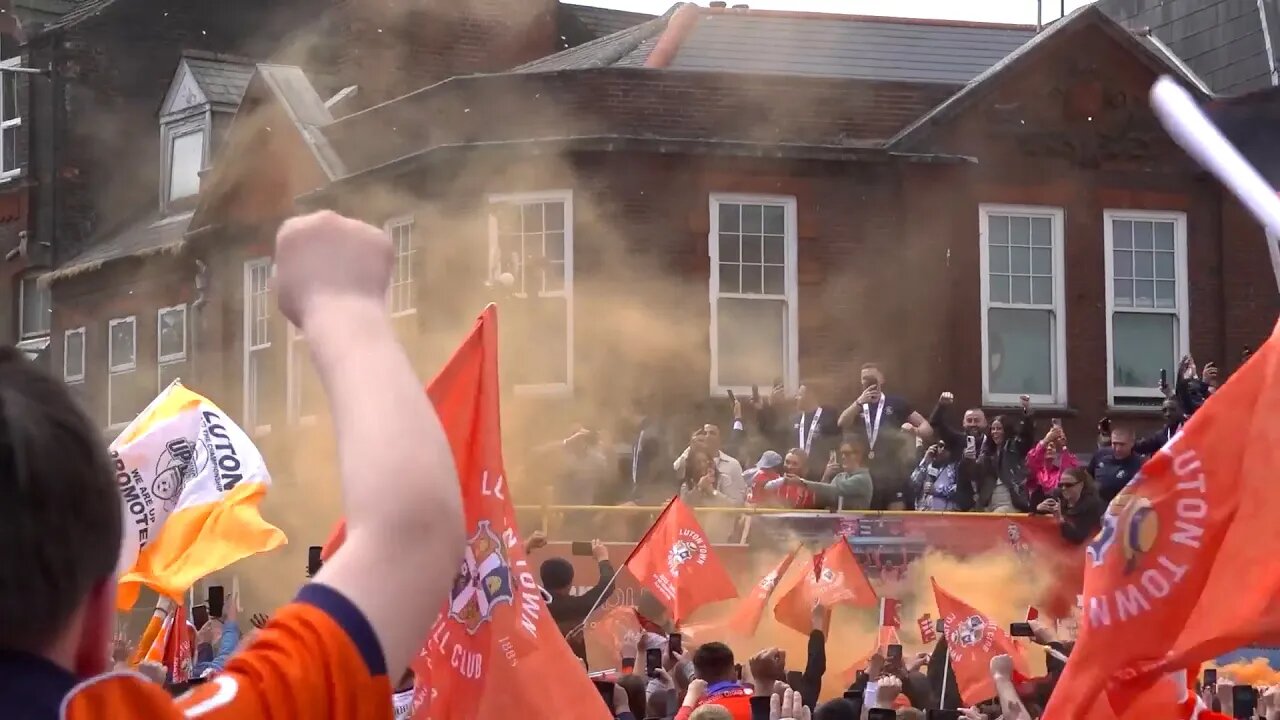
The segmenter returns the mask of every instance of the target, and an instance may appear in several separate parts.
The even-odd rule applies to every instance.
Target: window
[[[290,420],[303,424],[312,424],[324,406],[325,398],[319,379],[311,359],[305,338],[301,331],[290,324],[289,329],[290,340],[289,347],[289,372],[288,383]]]
[[[19,72],[0,72],[0,179],[11,178],[20,172],[18,161],[18,137],[22,123],[18,102],[18,86]],[[15,57],[0,62],[0,67],[11,68],[20,66],[22,57]]]
[[[416,294],[414,272],[414,265],[416,249],[414,243],[414,221],[412,217],[393,220],[387,223],[386,230],[392,241],[395,255],[391,281],[388,291],[388,305],[390,313],[394,317],[414,312],[416,307]]]
[[[180,379],[182,373],[185,369],[187,357],[187,306],[185,304],[157,310],[157,355],[158,385],[157,392],[162,391],[175,380]]]
[[[262,421],[267,392],[269,388],[268,355],[271,347],[270,336],[270,300],[268,283],[271,271],[271,262],[269,258],[260,258],[245,262],[244,279],[244,387],[245,427],[257,431],[270,430]]]
[[[1061,208],[984,205],[980,207],[980,243],[984,401],[993,404],[1016,404],[1020,395],[1027,394],[1037,404],[1066,404],[1063,231],[1064,217]]]
[[[498,281],[509,272],[513,281],[509,288],[515,301],[506,306],[512,309],[502,338],[513,358],[519,356],[519,362],[506,363],[520,392],[569,392],[573,385],[573,211],[571,190],[546,193],[490,197],[490,278]]]
[[[69,384],[83,383],[85,378],[85,327],[75,328],[64,332],[64,381]]]
[[[1104,216],[1107,286],[1108,398],[1112,405],[1148,404],[1163,398],[1157,386],[1161,367],[1173,377],[1179,359],[1188,349],[1188,305],[1186,271],[1186,214],[1106,210]]]
[[[797,294],[797,236],[796,203],[793,197],[713,195],[710,200],[710,253],[711,391],[717,395],[730,388],[743,393],[753,385],[764,386],[781,377],[788,388],[798,387]]]
[[[137,365],[136,344],[136,316],[109,320],[108,346],[109,364],[108,391],[108,414],[107,419],[109,427],[120,427],[132,421],[152,398],[140,394],[136,374]]]
[[[199,130],[173,136],[170,143],[169,188],[168,199],[172,201],[195,195],[200,191],[200,172],[203,167],[205,139],[204,130]]]
[[[51,295],[49,285],[41,282],[39,275],[29,275],[22,278],[20,282],[19,303],[19,339],[23,340],[46,335],[50,332],[51,306]]]

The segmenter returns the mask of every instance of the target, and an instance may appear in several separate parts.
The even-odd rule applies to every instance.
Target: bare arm
[[[927,420],[917,411],[914,411],[908,416],[907,421],[916,428],[916,435],[926,442],[935,434],[933,428]]]
[[[419,650],[460,564],[463,540],[461,497],[455,465],[443,428],[392,328],[384,306],[391,259],[389,239],[377,228],[326,212],[286,221],[277,240],[278,286],[282,312],[304,330],[332,410],[347,526],[345,543],[324,566],[314,581],[339,591],[362,612],[379,640],[390,678],[399,678]]]

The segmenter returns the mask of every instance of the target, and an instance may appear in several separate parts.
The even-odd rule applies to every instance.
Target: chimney
[[[744,4],[736,4],[732,5],[733,9],[744,10],[748,10],[750,5]]]
[[[713,0],[710,4],[711,8],[719,9],[723,9],[727,7],[727,3],[723,0]]]

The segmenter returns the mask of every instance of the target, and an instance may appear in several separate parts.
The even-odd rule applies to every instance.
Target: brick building
[[[1104,414],[1153,422],[1157,373],[1188,352],[1233,368],[1241,346],[1265,338],[1278,306],[1260,230],[1171,144],[1146,108],[1146,90],[1158,74],[1174,74],[1204,100],[1209,91],[1164,45],[1126,30],[1090,7],[1046,28],[677,6],[657,19],[547,4],[518,23],[495,20],[486,2],[450,20],[477,38],[523,39],[524,56],[475,52],[479,39],[434,64],[404,58],[437,58],[434,32],[378,44],[392,24],[385,15],[329,25],[341,41],[275,55],[231,41],[196,46],[177,40],[150,62],[148,151],[96,145],[106,162],[90,182],[81,168],[57,164],[34,171],[59,178],[49,212],[74,231],[55,232],[51,264],[53,360],[104,427],[119,426],[174,375],[213,397],[258,437],[282,477],[324,445],[323,408],[300,334],[279,318],[269,294],[271,240],[278,220],[302,208],[332,207],[387,227],[398,252],[388,307],[426,377],[489,299],[501,303],[510,430],[523,440],[556,437],[572,419],[603,423],[625,414],[632,396],[657,394],[673,417],[724,413],[723,392],[781,380],[817,384],[834,403],[848,401],[860,361],[882,361],[894,387],[928,411],[939,391],[952,389],[961,403],[1004,408],[1028,391],[1039,406],[1064,416],[1077,449],[1090,447],[1094,422]],[[119,223],[86,222],[72,210],[117,197],[111,170],[126,159],[140,178],[138,200],[107,200]],[[65,198],[78,181],[99,202]],[[308,14],[320,0],[296,1],[292,13]],[[350,10],[334,1],[316,22]],[[404,74],[369,70],[413,66]]]

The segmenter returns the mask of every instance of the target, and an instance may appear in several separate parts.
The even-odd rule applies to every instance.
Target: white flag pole
[[[945,702],[947,695],[948,682],[947,682],[950,669],[950,650],[948,644],[944,662],[944,672],[942,680],[942,686],[940,695],[939,706],[940,709],[946,709]]]
[[[1203,112],[1188,92],[1169,76],[1163,76],[1153,85],[1150,96],[1153,109],[1169,134],[1188,154],[1213,175],[1256,217],[1266,230],[1268,250],[1277,282],[1280,288],[1280,208],[1280,196],[1225,137]]]

